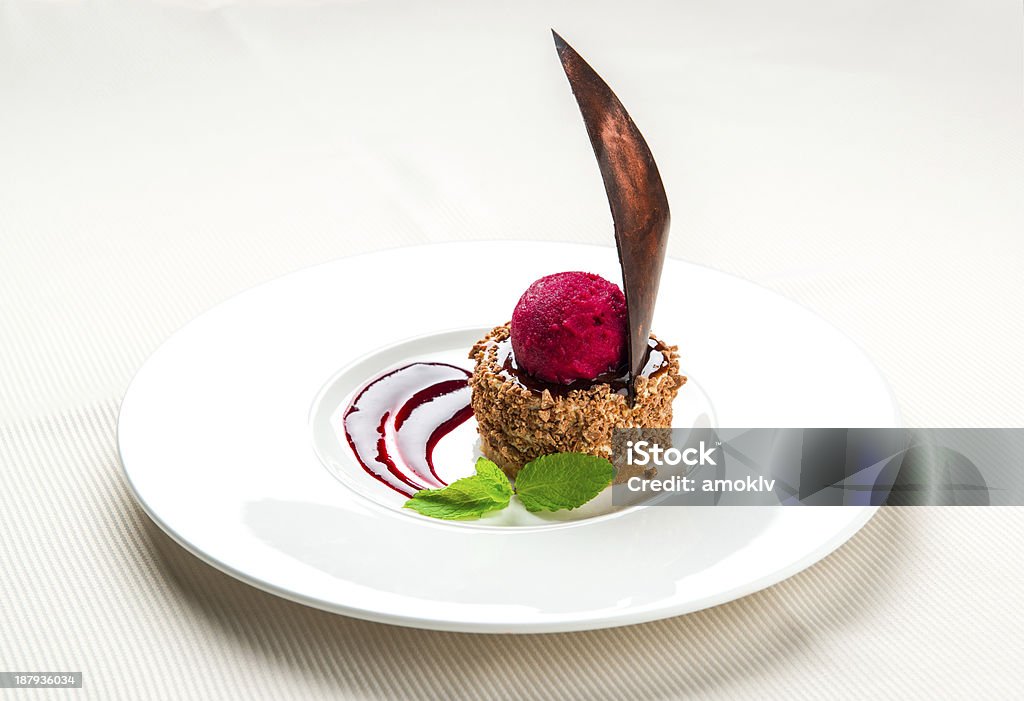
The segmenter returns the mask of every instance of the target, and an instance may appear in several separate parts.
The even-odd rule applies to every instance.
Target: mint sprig
[[[456,481],[443,488],[419,491],[404,504],[404,508],[409,508],[427,516],[448,520],[468,520],[477,519],[487,513],[507,507],[513,493],[511,485],[505,474],[492,461],[480,457],[476,465],[476,474]]]
[[[470,520],[477,519],[488,513],[506,508],[515,492],[528,511],[553,511],[578,508],[595,497],[611,483],[616,469],[607,459],[580,453],[559,453],[540,457],[526,464],[517,475],[514,490],[504,472],[493,462],[485,458],[478,459],[475,474],[438,489],[419,491],[403,505],[426,516],[448,520]]]

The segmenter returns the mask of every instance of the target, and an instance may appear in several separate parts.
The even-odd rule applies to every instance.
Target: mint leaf
[[[523,467],[516,478],[515,493],[530,512],[577,508],[591,500],[611,483],[615,473],[613,465],[606,459],[579,453],[561,453],[539,457]],[[474,520],[490,512],[507,508],[514,491],[504,472],[494,462],[481,457],[476,464],[476,474],[459,480],[443,488],[419,491],[403,505],[429,517],[449,520]]]
[[[490,492],[494,498],[507,504],[513,493],[512,485],[504,472],[491,460],[482,457],[477,460],[475,468],[477,477]]]
[[[481,457],[477,462],[475,475],[458,480],[443,488],[419,491],[404,504],[404,508],[409,508],[426,516],[448,520],[470,520],[479,518],[489,512],[502,509],[508,505],[512,495],[512,489],[507,477],[494,463]]]
[[[515,490],[519,498],[527,509],[532,512],[544,510],[552,511],[577,508],[594,498],[610,484],[615,474],[615,468],[607,459],[580,453],[560,453],[540,457],[525,465],[516,477]]]

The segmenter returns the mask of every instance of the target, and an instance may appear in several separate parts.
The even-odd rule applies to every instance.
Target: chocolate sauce
[[[358,391],[344,414],[343,426],[347,440],[359,464],[371,476],[404,496],[410,497],[418,490],[443,487],[447,484],[437,473],[433,461],[434,450],[441,439],[472,416],[468,380],[471,373],[461,368],[443,363],[418,362],[393,370],[374,379]]]
[[[536,377],[518,367],[509,338],[496,342],[497,362],[502,369],[501,374],[507,378],[514,379],[522,386],[538,394],[547,389],[554,396],[564,396],[574,390],[587,390],[598,384],[608,384],[613,392],[628,397],[632,379],[626,368],[601,374],[592,380],[578,380],[564,384],[547,382]],[[667,364],[667,351],[662,344],[654,339],[649,339],[645,359],[640,376],[651,377],[664,370]]]

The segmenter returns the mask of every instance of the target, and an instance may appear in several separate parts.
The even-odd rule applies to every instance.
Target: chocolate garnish
[[[642,135],[612,90],[564,39],[552,30],[557,51],[580,110],[597,159],[612,213],[616,242],[622,275],[629,327],[628,357],[629,399],[631,406],[635,397],[635,379],[640,375],[645,363],[651,326],[665,255],[670,222],[668,201],[654,158]]]

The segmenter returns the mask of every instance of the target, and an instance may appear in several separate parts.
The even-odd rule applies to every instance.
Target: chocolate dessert
[[[496,327],[474,346],[469,356],[476,362],[470,382],[473,412],[477,420],[482,452],[513,478],[523,465],[541,455],[563,452],[579,452],[612,459],[613,430],[627,428],[656,432],[664,446],[666,429],[672,425],[672,402],[686,379],[680,375],[677,349],[650,333],[670,225],[667,199],[653,156],[636,126],[610,88],[576,52],[555,33],[556,48],[582,114],[597,159],[611,207],[624,290],[597,275],[583,272],[554,273],[534,282],[519,300],[510,322]],[[622,481],[636,473],[619,464],[616,481]]]

